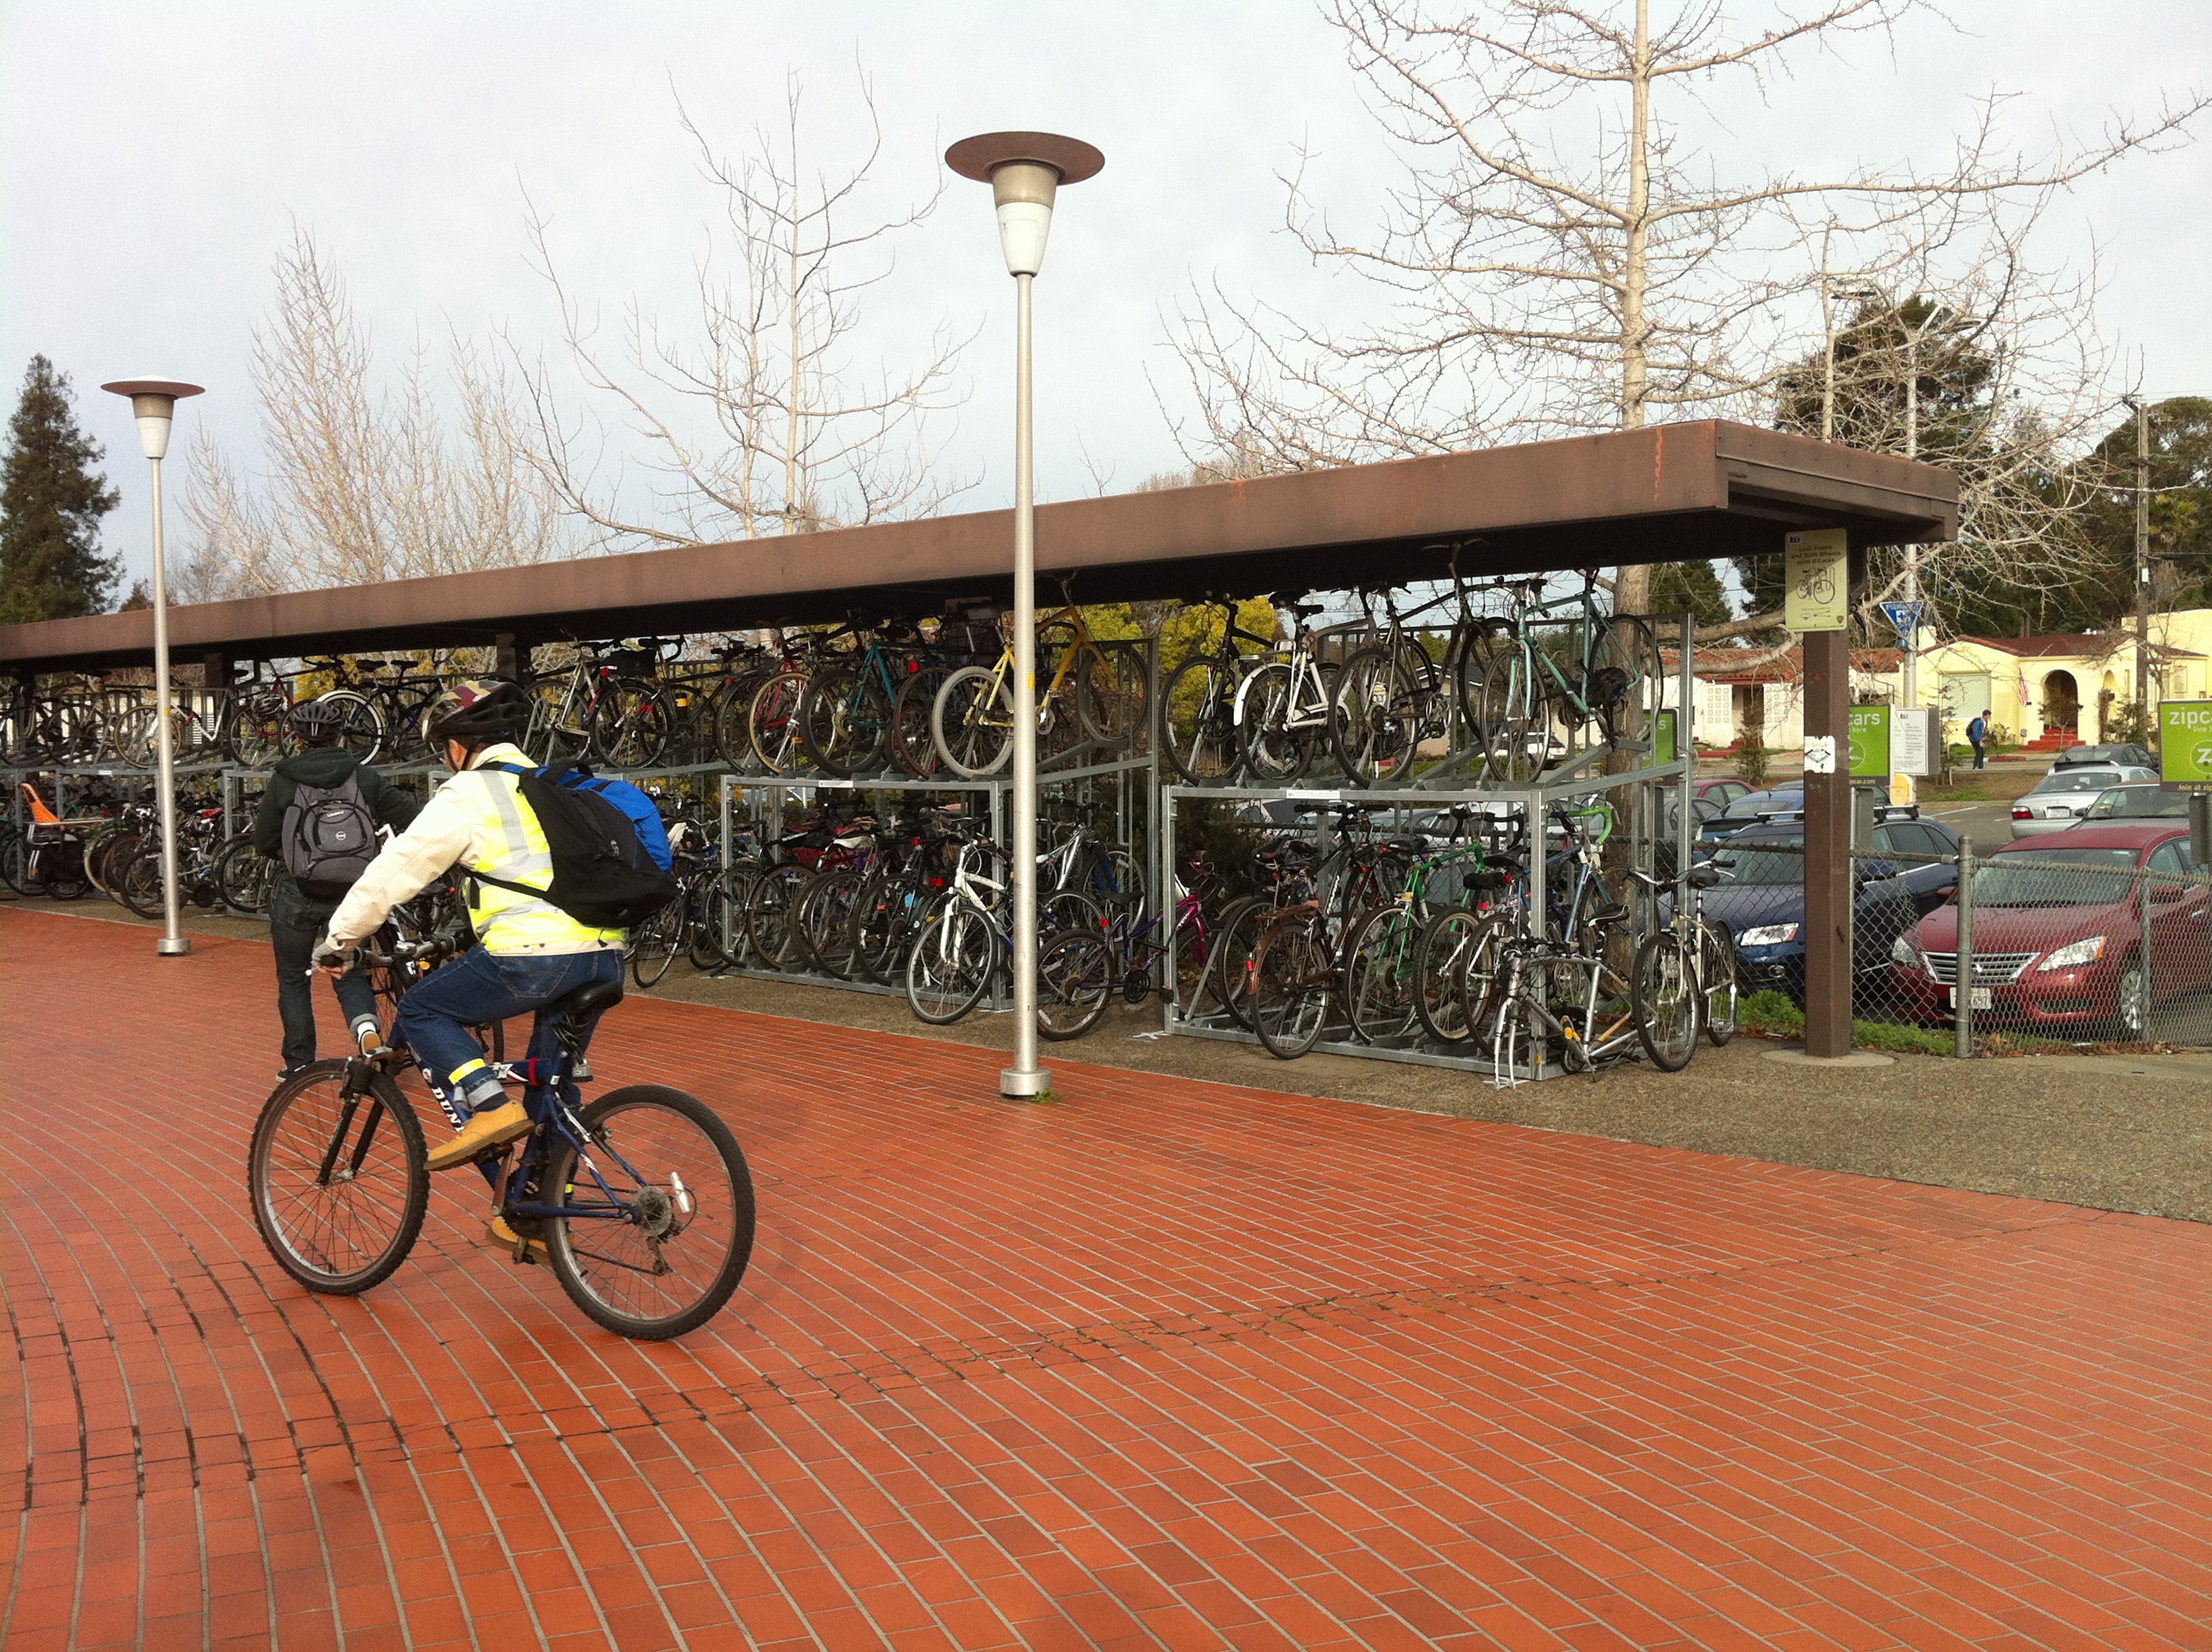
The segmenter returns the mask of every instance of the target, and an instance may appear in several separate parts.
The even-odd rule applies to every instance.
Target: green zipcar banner
[[[1849,714],[1850,775],[1853,779],[1887,780],[1890,774],[1890,708],[1885,705],[1851,706]]]
[[[2160,745],[2162,783],[2167,789],[2212,793],[2212,701],[2164,701],[2160,703]]]

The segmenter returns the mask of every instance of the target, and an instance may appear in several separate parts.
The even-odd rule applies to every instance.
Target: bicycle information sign
[[[1879,604],[1884,616],[1901,639],[1909,638],[1917,630],[1925,604],[1920,602],[1886,601]]]
[[[1890,774],[1890,708],[1886,705],[1851,706],[1849,714],[1850,776],[1854,780],[1869,779],[1888,780]]]
[[[1784,624],[1789,630],[1798,634],[1844,630],[1848,617],[1849,548],[1847,531],[1841,529],[1792,531],[1785,536],[1785,586]]]
[[[2161,781],[2165,789],[2193,793],[2212,793],[2212,701],[2161,701],[2159,721]]]

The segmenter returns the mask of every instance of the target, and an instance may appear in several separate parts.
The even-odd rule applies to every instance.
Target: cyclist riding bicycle
[[[529,771],[538,767],[513,740],[528,721],[531,701],[519,685],[505,681],[463,682],[442,695],[425,718],[429,741],[452,772],[408,828],[382,849],[333,914],[314,962],[328,974],[342,970],[359,943],[375,933],[390,911],[455,866],[460,869],[477,946],[415,985],[400,1003],[395,1027],[462,1123],[456,1138],[428,1154],[428,1168],[434,1171],[466,1163],[529,1133],[532,1121],[520,1100],[510,1100],[469,1028],[536,1011],[530,1056],[550,1060],[561,1053],[544,1007],[589,983],[623,978],[623,931],[592,926],[533,893],[498,886],[492,878],[543,890],[551,879],[553,854],[510,766]]]

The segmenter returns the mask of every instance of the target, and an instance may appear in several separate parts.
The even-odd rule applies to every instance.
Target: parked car
[[[1802,1000],[1805,988],[1805,860],[1802,827],[1752,824],[1734,835],[1710,860],[1723,879],[1705,895],[1705,914],[1727,926],[1736,940],[1741,979],[1750,989],[1781,990]],[[1853,963],[1856,974],[1878,975],[1887,969],[1895,943],[1917,920],[1914,895],[1884,862],[1862,863],[1855,879]]]
[[[2014,840],[2068,830],[2087,815],[2100,794],[2118,785],[2159,779],[2155,771],[2136,766],[2081,765],[2052,768],[2011,810],[2010,834]]]
[[[2212,908],[2203,879],[2188,860],[2188,833],[2164,824],[2082,825],[2036,842],[2006,845],[1976,869],[1972,890],[1972,1007],[1999,1020],[2059,1034],[2108,1029],[2130,1042],[2145,1036],[2152,1005],[2191,992],[2212,981]],[[1936,908],[1894,943],[1891,970],[1893,999],[1907,1013],[1931,1022],[1953,1015],[1957,982],[1957,906]],[[2142,910],[2137,868],[2150,877],[2150,972],[2144,967]]]
[[[2136,743],[2073,745],[2061,751],[2055,760],[2054,768],[2068,768],[2083,765],[2098,764],[2156,769],[2158,761],[2146,748]]]
[[[2106,790],[2098,796],[2081,818],[2090,821],[2169,818],[2187,818],[2189,811],[2189,796],[2185,793],[2167,790],[2156,781],[2132,781]]]
[[[1960,838],[1950,828],[1935,820],[1898,817],[1876,823],[1872,847],[1877,856],[1898,856],[1893,863],[1863,859],[1860,870],[1865,872],[1891,872],[1910,896],[1917,916],[1926,914],[1951,898],[1956,890],[1958,871],[1955,859],[1960,850]],[[1953,856],[1948,863],[1906,858],[1923,856]]]
[[[1717,808],[1723,808],[1755,789],[1748,783],[1735,777],[1706,777],[1692,779],[1692,795],[1694,799],[1712,801]]]
[[[1700,856],[1710,853],[1717,844],[1752,825],[1802,823],[1806,798],[1802,785],[1747,793],[1729,805],[1724,811],[1705,821],[1698,832],[1697,849]],[[1895,805],[1881,800],[1879,788],[1862,784],[1853,790],[1876,796],[1875,816],[1877,823],[1895,818],[1917,818],[1917,805]]]

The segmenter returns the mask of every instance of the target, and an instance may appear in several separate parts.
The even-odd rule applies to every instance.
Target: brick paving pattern
[[[265,948],[203,938],[190,961],[156,961],[143,931],[20,912],[0,914],[0,1278],[12,1330],[0,1418],[0,1643],[10,1652],[92,1647],[880,1648],[2126,1649],[2212,1648],[2211,1229],[1055,1062],[1065,1101],[1047,1109],[992,1102],[995,1053],[632,998],[593,1053],[603,1074],[678,1083],[721,1108],[752,1157],[763,1213],[755,1266],[722,1318],[678,1345],[634,1345],[592,1327],[547,1275],[479,1248],[481,1182],[443,1175],[414,1258],[362,1299],[314,1297],[266,1259],[242,1203],[244,1149],[276,1046]]]

